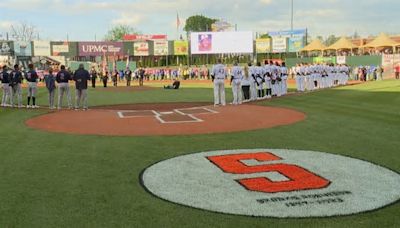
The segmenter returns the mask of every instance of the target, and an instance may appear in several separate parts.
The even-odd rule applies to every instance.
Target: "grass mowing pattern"
[[[158,161],[183,154],[213,150],[251,148],[283,148],[322,151],[364,159],[400,172],[399,141],[400,123],[400,81],[391,80],[322,91],[263,102],[263,105],[279,106],[292,108],[305,112],[308,116],[306,120],[294,125],[240,133],[170,137],[127,137],[81,136],[49,133],[27,128],[24,124],[24,120],[46,112],[42,110],[20,110],[0,109],[0,227],[201,227],[297,227],[301,226],[316,227],[400,227],[398,216],[400,208],[399,203],[375,212],[343,217],[320,219],[275,219],[225,215],[180,206],[157,199],[145,192],[138,182],[138,176],[144,168]],[[89,93],[90,105],[125,103],[212,101],[212,90],[208,88],[184,88],[177,91],[154,90],[132,93],[95,92],[91,89]],[[46,98],[45,90],[40,89],[39,104],[43,104]],[[231,100],[231,91],[227,89],[227,99]]]

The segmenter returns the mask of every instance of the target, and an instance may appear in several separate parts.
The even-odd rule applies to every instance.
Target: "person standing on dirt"
[[[73,79],[75,82],[76,91],[75,110],[78,110],[82,101],[83,110],[87,110],[88,109],[87,98],[87,81],[91,80],[90,79],[90,76],[88,71],[84,69],[84,65],[80,64],[78,69],[74,74]]]
[[[69,82],[72,78],[71,77],[71,73],[66,70],[64,65],[61,65],[61,70],[57,73],[56,78],[56,80],[58,84],[58,109],[61,109],[62,107],[62,102],[64,94],[65,93],[67,97],[68,108],[70,109],[72,108],[71,95],[70,96]]]

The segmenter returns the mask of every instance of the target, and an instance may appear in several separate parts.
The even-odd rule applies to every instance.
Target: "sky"
[[[60,40],[85,41],[102,40],[109,29],[117,25],[130,25],[143,34],[167,34],[170,40],[178,38],[178,34],[184,34],[182,24],[177,33],[177,14],[183,24],[189,16],[200,14],[212,18],[225,20],[232,24],[236,24],[239,31],[251,31],[260,33],[290,29],[291,7],[291,0],[153,0],[101,0],[10,0],[0,0],[0,7],[0,39],[4,38],[11,25],[16,26],[22,22],[34,25],[39,33],[39,40]],[[400,0],[294,0],[294,28],[307,28],[309,33],[312,37],[321,36],[326,37],[332,34],[339,36],[350,36],[356,32],[362,36],[376,35],[382,32],[393,34],[400,34]]]

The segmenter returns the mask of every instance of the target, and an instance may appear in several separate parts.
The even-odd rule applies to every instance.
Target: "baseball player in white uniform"
[[[288,74],[288,70],[285,64],[285,62],[283,62],[281,68],[280,67],[281,77],[281,91],[282,95],[286,95],[287,93],[287,84]]]
[[[235,105],[237,105],[242,103],[242,94],[241,83],[243,76],[243,69],[239,66],[238,65],[237,61],[235,61],[234,66],[231,71],[231,83],[233,95],[233,100],[232,104]]]
[[[225,96],[225,88],[224,81],[226,77],[227,73],[226,72],[226,66],[222,64],[222,63],[221,59],[217,59],[217,64],[213,66],[211,75],[213,80],[214,86],[214,106],[220,105],[224,106],[226,105]]]
[[[249,66],[250,80],[250,100],[253,101],[257,99],[257,95],[256,78],[256,73],[255,66],[251,66],[253,65],[250,63],[247,65]]]

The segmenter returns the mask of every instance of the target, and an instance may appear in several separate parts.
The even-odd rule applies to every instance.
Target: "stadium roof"
[[[359,47],[355,45],[350,41],[346,38],[345,37],[341,37],[338,41],[326,48],[326,50],[335,50],[350,49],[348,50],[354,49]]]
[[[397,42],[393,40],[387,35],[384,33],[382,33],[372,41],[368,43],[363,46],[365,48],[371,48],[388,47],[392,47],[399,46],[400,44],[400,43]]]
[[[323,44],[322,43],[319,39],[316,39],[302,49],[301,51],[322,51],[326,49],[326,46]]]

